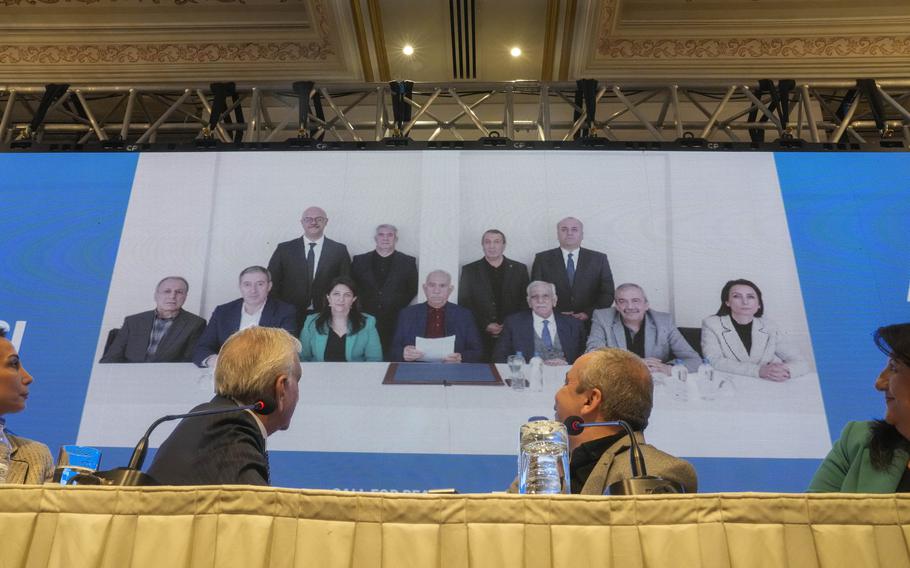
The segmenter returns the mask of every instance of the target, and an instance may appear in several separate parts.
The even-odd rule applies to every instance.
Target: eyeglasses
[[[302,221],[306,224],[314,223],[321,224],[325,223],[328,219],[324,217],[303,217]]]

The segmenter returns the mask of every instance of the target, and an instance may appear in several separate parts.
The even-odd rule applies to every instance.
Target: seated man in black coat
[[[169,276],[164,278],[157,284],[154,296],[156,307],[152,310],[127,316],[111,344],[106,350],[100,362],[105,363],[180,362],[188,362],[192,360],[192,355],[197,341],[206,325],[206,320],[182,309],[188,293],[189,286],[187,280],[180,276]]]
[[[214,375],[216,395],[210,402],[195,407],[193,411],[238,407],[262,400],[274,401],[275,410],[263,416],[248,410],[183,419],[158,450],[148,473],[159,482],[166,485],[270,484],[266,438],[278,430],[287,430],[299,398],[298,383],[301,377],[299,358],[300,343],[285,330],[254,326],[235,333],[222,345]]]

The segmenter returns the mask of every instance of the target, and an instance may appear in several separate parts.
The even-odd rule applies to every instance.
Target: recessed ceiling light
[[[402,49],[402,53],[403,51],[404,55],[409,56],[413,55],[414,51],[414,47],[409,44],[405,45]]]
[[[510,51],[511,56],[516,57],[517,57],[521,56],[522,52],[522,50],[518,47],[512,47]]]

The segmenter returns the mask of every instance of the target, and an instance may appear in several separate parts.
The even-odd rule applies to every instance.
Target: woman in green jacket
[[[884,394],[886,406],[884,419],[865,422],[851,422],[846,425],[840,437],[815,474],[809,487],[811,492],[837,492],[882,493],[910,492],[910,416],[910,323],[880,327],[874,334],[876,345],[890,358],[875,382],[875,388]]]
[[[350,277],[342,276],[332,280],[322,310],[307,317],[300,335],[301,347],[300,360],[309,362],[382,361],[382,348],[373,316],[361,313],[358,307],[355,282]]]

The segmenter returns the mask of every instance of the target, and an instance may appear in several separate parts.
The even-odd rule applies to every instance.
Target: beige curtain
[[[811,495],[731,494],[648,497],[519,496],[499,494],[442,496],[352,493],[237,487],[148,488],[59,487],[49,486],[0,486],[0,567],[193,567],[393,567],[397,568],[604,567],[790,567],[799,568],[856,567],[909,568],[910,497],[895,495]]]

